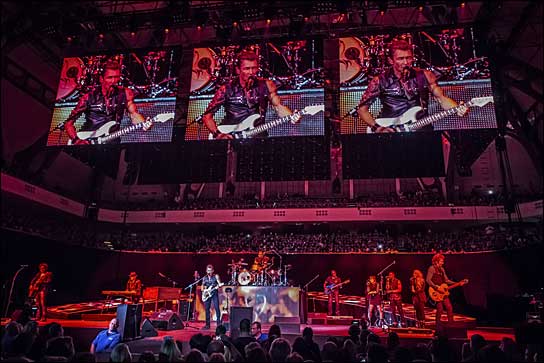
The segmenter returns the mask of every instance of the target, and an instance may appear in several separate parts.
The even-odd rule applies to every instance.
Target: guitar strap
[[[429,92],[427,88],[427,80],[424,74],[424,70],[417,70],[416,73],[416,81],[420,100],[420,104],[423,109],[427,110],[429,98]]]

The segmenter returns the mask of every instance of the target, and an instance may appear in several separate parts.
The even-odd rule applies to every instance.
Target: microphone
[[[29,266],[25,264],[23,265],[24,264],[20,265],[20,267],[24,267],[22,268],[27,267]]]
[[[357,111],[360,106],[360,104],[358,104],[351,109],[345,114],[344,118],[348,116],[357,117],[358,117],[358,113]]]
[[[407,66],[403,69],[402,74],[402,76],[403,80],[407,80],[410,75],[411,69],[411,67]]]
[[[166,277],[163,273],[159,272],[158,275],[164,278]]]

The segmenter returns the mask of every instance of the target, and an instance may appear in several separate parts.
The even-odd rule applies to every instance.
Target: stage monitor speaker
[[[122,304],[117,307],[117,318],[119,326],[119,331],[121,336],[121,340],[131,340],[140,337],[140,328],[142,317],[142,304]]]
[[[467,339],[467,327],[465,323],[461,322],[446,322],[442,321],[440,327],[437,331],[438,333],[446,336],[450,339]]]
[[[158,332],[157,331],[150,320],[149,319],[145,319],[142,325],[141,330],[141,336],[144,337],[153,337],[158,336]]]
[[[167,311],[162,311],[154,312],[150,317],[151,322],[154,327],[159,330],[179,330],[184,328],[183,323],[178,314],[170,310],[165,310]]]
[[[238,337],[240,333],[240,321],[244,319],[248,319],[251,323],[253,320],[253,307],[231,307],[230,314],[230,335],[233,340]]]

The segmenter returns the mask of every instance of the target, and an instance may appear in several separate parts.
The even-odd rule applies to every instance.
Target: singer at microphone
[[[131,89],[119,86],[121,75],[121,66],[117,61],[110,60],[104,64],[103,70],[99,78],[100,82],[100,86],[94,88],[80,97],[77,104],[71,112],[69,116],[65,121],[64,126],[66,133],[70,140],[70,145],[80,145],[89,144],[90,132],[98,131],[96,136],[103,136],[113,131],[114,128],[105,130],[101,128],[113,120],[119,126],[125,113],[129,114],[132,124],[145,123],[145,117],[138,112],[137,104],[134,101],[134,93]],[[75,124],[81,115],[84,115],[85,121],[82,127],[76,131]],[[120,137],[110,138],[109,143],[120,143]],[[147,123],[142,128],[145,132],[152,126]]]
[[[437,120],[431,120],[427,123],[414,125],[408,128],[409,121],[412,124],[429,114],[427,114],[431,94],[444,110],[455,108],[459,116],[465,115],[468,109],[464,106],[459,107],[457,102],[446,96],[438,84],[435,76],[431,71],[413,67],[414,59],[413,46],[405,40],[394,39],[390,44],[388,52],[388,59],[391,67],[374,77],[369,83],[361,98],[358,110],[359,117],[368,127],[353,127],[358,130],[362,129],[369,133],[391,133],[397,130],[414,131],[424,130],[429,131],[433,130],[432,122]],[[382,106],[380,112],[376,118],[370,111],[370,106],[379,100]],[[424,111],[415,116],[408,111],[416,107],[421,107]]]

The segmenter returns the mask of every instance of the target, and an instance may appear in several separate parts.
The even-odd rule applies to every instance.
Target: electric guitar
[[[329,295],[330,294],[332,293],[334,289],[339,288],[339,287],[344,285],[350,283],[350,281],[349,279],[337,284],[330,284],[325,286],[325,294]]]
[[[436,302],[438,302],[443,301],[445,297],[449,296],[450,294],[449,290],[456,287],[462,286],[468,283],[470,281],[467,279],[463,280],[451,285],[447,285],[446,283],[440,285],[440,288],[442,291],[437,290],[432,287],[429,287],[429,295],[432,300]]]
[[[416,115],[424,109],[419,106],[412,107],[401,115],[397,117],[389,118],[382,118],[376,119],[376,123],[380,125],[380,126],[393,128],[396,132],[410,132],[415,131],[446,117],[457,113],[457,111],[463,106],[461,105],[442,111],[432,115],[427,116],[418,120]],[[463,105],[467,107],[473,107],[475,106],[482,107],[489,103],[493,103],[494,101],[492,96],[488,96],[486,97],[479,97],[473,98],[468,102]],[[367,133],[374,133],[369,126],[367,129]]]
[[[224,283],[220,283],[217,285],[213,285],[203,289],[202,292],[202,301],[204,302],[208,300],[208,299],[212,297],[214,291],[215,291],[224,285]]]
[[[232,135],[235,139],[242,139],[251,138],[263,132],[293,120],[296,115],[314,115],[324,110],[324,105],[314,105],[310,106],[307,106],[302,110],[295,112],[292,114],[255,127],[254,123],[262,117],[258,114],[250,115],[241,122],[235,125],[222,125],[218,126],[218,130],[220,133]],[[208,135],[210,140],[214,139],[213,133]]]
[[[77,133],[77,137],[82,140],[87,140],[91,144],[105,144],[124,135],[131,133],[145,127],[147,128],[152,126],[154,122],[163,123],[174,119],[174,113],[163,113],[148,119],[144,122],[132,125],[117,131],[111,132],[118,124],[116,121],[110,121],[93,131],[81,131]],[[72,140],[69,140],[67,144],[72,145]]]

